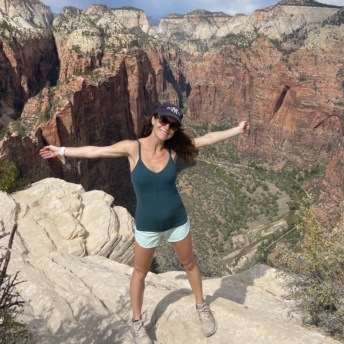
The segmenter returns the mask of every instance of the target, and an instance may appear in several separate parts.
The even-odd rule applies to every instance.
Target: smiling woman
[[[240,134],[249,129],[248,123],[243,121],[236,127],[222,131],[214,132],[193,139],[184,133],[182,125],[183,114],[178,107],[170,103],[164,103],[152,114],[146,117],[137,140],[125,140],[106,147],[87,146],[81,147],[57,147],[52,145],[42,148],[39,154],[45,159],[63,156],[78,158],[108,158],[127,157],[129,162],[132,183],[136,194],[137,204],[135,216],[135,254],[134,267],[130,284],[130,295],[133,312],[133,319],[130,330],[135,343],[148,344],[152,342],[147,334],[141,317],[146,276],[149,271],[156,249],[163,238],[172,244],[178,258],[185,270],[192,290],[195,296],[196,308],[204,335],[208,337],[216,333],[217,325],[211,310],[204,300],[201,276],[199,267],[193,253],[189,219],[184,205],[176,187],[177,169],[175,164],[177,157],[187,161],[193,161],[198,152],[199,148],[220,142]]]

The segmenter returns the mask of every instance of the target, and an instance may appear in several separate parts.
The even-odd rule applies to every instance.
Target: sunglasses
[[[180,128],[181,124],[176,122],[171,121],[166,117],[158,115],[156,115],[155,118],[157,118],[160,124],[164,126],[167,126],[165,125],[169,124],[169,128],[175,131]]]

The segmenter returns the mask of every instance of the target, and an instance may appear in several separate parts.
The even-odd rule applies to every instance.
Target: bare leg
[[[135,250],[134,269],[131,277],[130,286],[130,293],[131,301],[133,312],[133,320],[139,320],[140,316],[142,310],[143,298],[145,286],[145,278],[149,270],[154,254],[156,248],[142,248],[135,240],[135,244],[134,248]]]
[[[172,244],[178,258],[185,270],[192,290],[195,296],[196,300],[196,304],[201,304],[204,302],[202,284],[201,276],[199,267],[197,261],[196,261],[192,250],[192,246],[191,233],[189,233],[186,238],[181,241],[173,243]]]

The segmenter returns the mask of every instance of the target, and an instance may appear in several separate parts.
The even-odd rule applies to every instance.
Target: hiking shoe
[[[205,303],[203,303],[202,306],[196,306],[196,308],[199,318],[201,322],[201,326],[203,333],[205,337],[209,337],[215,333],[217,329],[217,324],[212,312],[209,306]]]
[[[152,342],[149,337],[144,327],[143,321],[140,319],[141,320],[133,321],[130,327],[130,333],[134,340],[135,344],[152,344]]]

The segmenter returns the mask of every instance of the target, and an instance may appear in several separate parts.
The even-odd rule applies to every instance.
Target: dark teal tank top
[[[170,156],[167,164],[162,171],[157,173],[153,172],[146,167],[142,161],[141,156],[141,146],[138,140],[139,155],[139,159],[131,174],[132,183],[136,194],[137,204],[135,216],[136,226],[137,230],[143,231],[160,232],[185,224],[187,221],[187,214],[183,203],[176,187],[177,170],[170,151]]]

